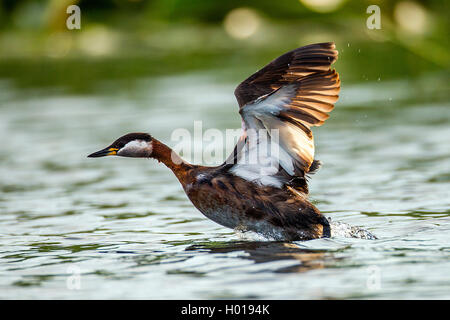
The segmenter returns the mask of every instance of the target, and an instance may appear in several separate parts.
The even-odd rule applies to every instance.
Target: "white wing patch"
[[[290,103],[290,97],[295,95],[296,89],[295,85],[287,85],[268,96],[264,96],[245,106],[241,110],[243,120],[247,137],[247,142],[241,151],[238,155],[237,163],[229,170],[234,174],[257,184],[281,188],[287,180],[277,175],[280,166],[290,175],[294,175],[294,161],[301,161],[298,155],[306,157],[314,157],[314,144],[310,137],[300,128],[288,122],[283,121],[278,118],[279,113],[284,110],[283,106]]]
[[[311,127],[320,126],[327,120],[339,96],[340,86],[339,76],[335,70],[331,70],[331,64],[335,62],[338,55],[333,42],[308,45],[288,52],[274,60],[242,82],[234,91],[239,104],[239,109],[243,122],[243,133],[233,153],[228,159],[227,164],[233,163],[234,167],[230,169],[233,173],[253,182],[264,185],[291,186],[303,190],[305,174],[318,169],[318,163],[314,158],[314,143]],[[273,167],[278,167],[278,171],[274,173]],[[262,139],[266,134],[270,139]]]
[[[252,165],[244,165],[238,164],[233,166],[230,170],[231,173],[244,179],[252,182],[259,185],[270,186],[281,188],[285,181],[280,180],[279,178],[268,174],[271,171],[264,171],[263,167],[261,169],[256,166]],[[277,169],[275,173],[278,171]]]

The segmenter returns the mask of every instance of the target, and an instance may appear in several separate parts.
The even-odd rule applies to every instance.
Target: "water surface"
[[[336,220],[366,228],[379,237],[376,241],[339,238],[290,243],[260,241],[239,235],[205,218],[190,203],[176,179],[167,168],[153,160],[112,158],[87,159],[86,155],[107,145],[124,133],[144,130],[170,145],[174,145],[170,138],[174,128],[185,128],[192,131],[194,121],[202,120],[203,129],[216,128],[222,130],[239,128],[240,120],[233,94],[235,82],[219,80],[216,71],[143,79],[116,91],[122,84],[101,81],[91,94],[75,95],[59,87],[34,89],[18,87],[6,80],[0,82],[0,132],[2,139],[0,175],[0,299],[196,299],[231,298],[299,299],[346,298],[450,298],[450,191],[450,104],[441,102],[424,102],[406,80],[369,82],[355,86],[343,86],[341,98],[325,126],[314,129],[318,158],[325,163],[311,181],[311,198],[321,211]]]

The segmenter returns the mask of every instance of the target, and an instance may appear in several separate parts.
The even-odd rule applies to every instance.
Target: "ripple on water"
[[[84,97],[56,96],[43,92],[31,102],[21,98],[20,89],[2,110],[1,128],[8,128],[10,143],[1,147],[0,220],[2,225],[0,239],[0,298],[87,299],[156,298],[160,299],[251,298],[281,299],[342,298],[450,298],[449,258],[450,212],[449,176],[450,156],[445,146],[449,143],[448,119],[450,115],[448,105],[414,105],[415,101],[405,101],[397,106],[378,102],[361,106],[350,97],[336,108],[326,125],[314,131],[318,158],[324,162],[323,168],[311,179],[311,198],[321,211],[334,220],[366,228],[380,238],[372,241],[339,237],[292,243],[261,241],[248,235],[237,234],[206,219],[191,204],[170,172],[157,162],[137,159],[85,159],[88,153],[106,145],[123,133],[148,128],[152,134],[173,145],[169,138],[173,128],[191,128],[199,113],[209,127],[225,130],[225,119],[239,119],[235,109],[225,105],[222,97],[230,95],[233,85],[215,83],[217,76],[191,74],[160,79],[143,80],[135,89],[146,105],[123,96],[112,97],[99,94]],[[70,290],[67,285],[68,277],[80,274],[81,290]],[[191,98],[206,86],[212,98],[206,101]],[[16,145],[29,145],[21,151],[21,157],[13,157]],[[191,113],[184,113],[187,101],[196,101]],[[162,103],[166,106],[163,113],[154,108]],[[173,86],[174,80],[183,85]]]

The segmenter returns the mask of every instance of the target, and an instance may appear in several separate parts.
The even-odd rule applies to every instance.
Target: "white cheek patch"
[[[138,157],[148,157],[152,152],[152,141],[148,142],[143,140],[134,140],[129,142],[123,147],[118,151],[117,155],[121,156]]]
[[[136,149],[146,148],[148,145],[146,141],[142,140],[134,140],[129,142],[121,149],[132,148],[138,148]]]

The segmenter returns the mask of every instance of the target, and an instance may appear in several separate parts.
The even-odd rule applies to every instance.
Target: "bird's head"
[[[129,133],[119,138],[115,141],[109,146],[101,150],[88,155],[88,157],[101,157],[113,155],[126,157],[145,158],[149,158],[152,152],[152,138],[149,134],[145,133]]]

